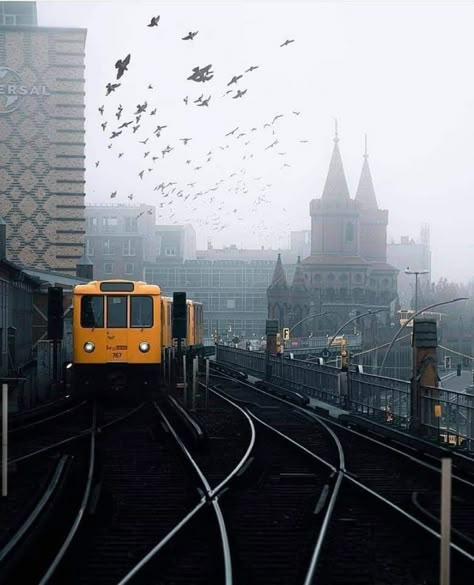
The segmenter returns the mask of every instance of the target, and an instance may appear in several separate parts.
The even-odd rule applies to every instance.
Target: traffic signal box
[[[48,287],[48,339],[55,341],[56,340],[63,340],[63,289],[60,287]]]
[[[178,339],[183,339],[187,337],[187,315],[186,292],[173,292],[173,338]]]
[[[288,328],[283,328],[283,340],[285,341],[289,341],[290,337],[290,329]]]

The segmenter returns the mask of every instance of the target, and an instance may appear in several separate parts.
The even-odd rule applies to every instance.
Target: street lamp
[[[444,305],[449,304],[463,300],[469,300],[469,297],[461,297],[442,302],[433,304],[424,308],[419,311],[415,312],[410,318],[406,320],[403,324],[398,330],[392,339],[388,347],[381,365],[379,375],[382,375],[385,364],[387,357],[393,346],[400,334],[411,321],[420,314],[433,308]]]
[[[422,270],[418,271],[414,270],[410,270],[408,266],[405,271],[404,270],[405,274],[410,275],[415,275],[415,313],[417,312],[418,304],[418,276],[420,275],[429,273],[429,270]]]

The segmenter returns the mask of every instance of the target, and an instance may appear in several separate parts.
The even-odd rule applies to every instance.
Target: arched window
[[[348,223],[347,225],[346,223],[346,230],[345,237],[346,241],[350,242],[353,241],[354,237],[354,226],[352,223]]]

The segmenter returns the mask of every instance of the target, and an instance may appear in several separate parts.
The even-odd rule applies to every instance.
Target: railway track
[[[436,535],[439,523],[422,515],[412,503],[412,495],[421,493],[434,498],[439,492],[433,484],[439,483],[439,470],[414,457],[376,441],[369,442],[367,438],[337,425],[329,425],[339,427],[335,430],[344,456],[344,463],[338,465],[344,476],[344,491],[365,492],[364,498],[372,501],[365,506],[371,511],[379,509],[379,529],[375,517],[372,523],[374,532],[380,533],[378,555],[383,557],[384,542],[388,543],[384,553],[393,559],[393,550],[402,551],[399,561],[403,561],[404,552],[412,550],[409,544],[413,543],[413,550],[422,549],[429,552],[408,558],[412,571],[411,580],[407,577],[404,582],[418,583],[418,572],[429,576],[427,582],[436,582],[438,571],[432,560],[438,558],[439,541]],[[333,451],[325,448],[320,438],[321,431],[316,426],[324,422],[312,413],[288,403],[282,415],[281,409],[271,409],[271,404],[275,405],[275,397],[235,380],[226,389],[226,396],[235,398],[252,413],[256,414],[270,426],[300,443],[305,448],[318,454],[329,463],[334,461]],[[462,515],[464,499],[458,507],[458,514],[453,513],[453,523],[458,535],[453,537],[451,549],[457,563],[453,563],[454,582],[464,583],[468,570],[472,570],[474,558],[468,542],[473,519],[468,520],[469,514]],[[387,518],[399,526],[401,517],[405,537],[394,550],[386,531]],[[455,480],[455,499],[468,498],[474,488],[470,482],[460,478]],[[397,584],[397,577],[390,581],[392,572],[381,562],[375,562],[371,563],[382,572],[373,582],[380,578]],[[338,503],[335,509],[339,511],[344,508],[344,504]],[[351,550],[354,543],[348,542],[347,550]],[[363,526],[364,519],[360,518],[359,526]],[[293,423],[296,418],[300,419],[300,424]],[[416,541],[411,537],[416,533]],[[470,523],[469,531],[465,524]],[[355,500],[352,505],[357,508]]]

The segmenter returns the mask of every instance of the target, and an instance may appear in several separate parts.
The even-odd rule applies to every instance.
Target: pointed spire
[[[322,199],[343,200],[350,199],[348,188],[345,176],[341,157],[338,145],[339,140],[337,119],[335,119],[335,128],[334,147],[322,196]]]
[[[365,150],[363,156],[364,160],[360,178],[355,198],[362,208],[367,209],[378,209],[378,206],[368,162],[367,139],[367,135],[365,135]]]
[[[269,288],[288,288],[286,278],[281,259],[281,255],[279,252],[272,280]]]
[[[306,287],[304,279],[304,274],[300,256],[298,256],[296,267],[291,287],[294,290],[306,290]]]

